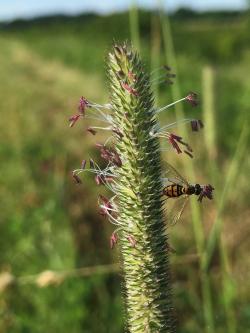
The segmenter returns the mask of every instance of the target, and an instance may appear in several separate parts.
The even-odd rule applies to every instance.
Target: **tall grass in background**
[[[215,104],[216,104],[215,97],[215,70],[209,66],[203,67],[202,76],[203,114],[203,118],[206,125],[206,131],[204,131],[204,140],[209,160],[209,167],[211,179],[216,186],[217,191],[216,198],[216,205],[218,205],[218,197],[220,197],[219,172],[218,166],[216,162],[216,159],[218,155],[216,140],[216,127]],[[228,299],[228,292],[231,288],[231,281],[229,275],[229,259],[225,242],[220,238],[219,246],[221,263],[222,277],[222,295],[224,307],[226,315],[227,329],[229,333],[233,333],[236,332],[236,327],[235,314],[232,308],[232,304],[231,299]],[[209,266],[209,259],[212,255],[213,249],[210,248],[204,261],[204,270],[208,270]],[[214,243],[215,236],[211,235],[210,238]]]
[[[150,43],[151,47],[151,69],[152,73],[153,71],[161,66],[161,59],[160,55],[161,49],[161,42],[160,23],[158,17],[158,15],[152,14],[151,17],[151,39]],[[159,85],[156,80],[155,86],[154,84],[152,88],[154,93],[155,99],[155,103],[158,104],[159,100]],[[156,74],[152,76],[152,80],[157,79],[157,72],[153,72]]]
[[[200,210],[196,201],[192,201],[191,208],[194,231],[198,253],[200,253],[201,279],[203,294],[204,315],[207,332],[216,332],[213,310],[210,282],[208,271],[212,256],[217,245],[219,249],[220,261],[220,268],[222,279],[221,283],[222,287],[222,299],[226,316],[227,327],[227,331],[231,333],[236,332],[236,323],[235,312],[233,308],[233,293],[231,292],[234,286],[230,271],[230,265],[226,245],[221,236],[223,221],[223,214],[230,194],[234,189],[234,185],[237,180],[238,169],[246,152],[247,146],[247,140],[248,126],[247,122],[242,119],[242,128],[234,154],[232,158],[224,179],[220,183],[221,171],[216,163],[217,151],[217,146],[216,141],[217,133],[215,114],[215,107],[214,71],[209,67],[204,67],[202,75],[203,118],[205,123],[204,140],[207,150],[207,154],[209,161],[210,178],[216,189],[215,201],[216,211],[216,216],[213,222],[212,230],[206,239],[201,223],[200,214]],[[169,19],[161,15],[166,57],[171,63],[175,64],[177,72],[178,67],[175,56]],[[186,171],[190,179],[195,179],[195,172],[194,165],[191,163],[186,165]],[[173,97],[176,99],[181,98],[178,78],[177,76],[176,85],[175,89],[173,85]],[[181,104],[176,111],[177,118],[183,117],[183,110]],[[189,134],[184,130],[185,138]]]
[[[129,13],[130,31],[131,36],[131,40],[136,50],[137,49],[139,53],[140,49],[140,37],[139,26],[138,9],[136,5],[136,1],[132,1],[131,4]]]
[[[222,227],[224,222],[223,215],[230,194],[234,189],[237,182],[238,171],[241,163],[243,163],[243,158],[246,152],[247,146],[247,133],[248,126],[247,121],[242,120],[242,129],[239,136],[235,151],[227,170],[225,178],[223,180],[223,184],[219,184],[219,178],[221,173],[215,159],[217,155],[216,148],[216,134],[215,103],[215,86],[215,72],[210,66],[203,69],[203,91],[204,101],[203,105],[204,119],[206,123],[207,129],[205,132],[205,142],[208,155],[210,159],[210,174],[212,178],[217,186],[217,194],[215,198],[217,211],[213,226],[208,238],[207,243],[206,254],[204,262],[204,270],[208,270],[211,260],[217,246],[218,245],[221,264],[221,273],[222,279],[221,283],[222,287],[222,299],[226,316],[227,330],[230,333],[236,333],[236,322],[234,304],[235,297],[234,284],[230,267],[230,261],[226,244],[223,239],[222,234]]]
[[[221,286],[221,296],[218,292],[214,302],[218,304],[219,298],[223,305],[227,327],[227,332],[232,333],[236,333],[236,321],[234,305],[235,298],[234,283],[231,273],[230,266],[230,261],[226,244],[221,236],[223,221],[223,214],[230,194],[237,179],[237,171],[247,148],[247,123],[242,120],[242,128],[234,155],[227,170],[226,176],[221,182],[221,170],[215,161],[218,156],[217,145],[217,132],[215,112],[215,72],[211,67],[207,66],[203,68],[201,79],[202,83],[203,111],[203,117],[206,127],[204,133],[204,144],[209,162],[208,163],[209,179],[216,189],[216,194],[214,204],[216,207],[216,212],[211,231],[207,238],[201,221],[201,213],[200,208],[195,200],[191,200],[191,211],[196,248],[200,259],[200,277],[205,327],[206,333],[212,333],[216,332],[216,325],[214,317],[215,308],[212,303],[212,289],[209,274],[209,269],[214,252],[218,247],[220,260]],[[166,63],[172,67],[177,75],[178,73],[178,67],[171,30],[170,21],[166,15],[165,17],[162,5],[159,0],[159,17],[152,14],[151,25],[151,63],[152,69],[159,68],[161,56],[160,55],[161,35],[159,23],[159,18],[162,31],[162,36],[165,53]],[[135,46],[140,44],[135,37],[139,37],[139,21],[135,3],[133,3],[130,16],[131,38]],[[171,86],[173,100],[179,100],[182,96],[180,83],[177,76],[174,85]],[[195,166],[190,162],[185,162],[185,172],[189,179],[195,179]],[[177,119],[184,118],[184,112],[182,104],[177,104],[175,110]],[[184,126],[180,130],[185,138],[188,138],[188,133]],[[158,100],[159,86],[156,84],[153,88]],[[219,285],[214,287],[219,290]]]
[[[206,332],[211,333],[215,332],[213,311],[210,282],[209,277],[206,270],[203,269],[204,265],[205,257],[203,254],[205,250],[205,238],[204,229],[201,223],[201,214],[199,204],[196,200],[190,200],[191,211],[193,228],[197,252],[199,254],[200,262],[200,272],[202,295],[203,306],[205,325]],[[159,10],[162,29],[164,49],[165,51],[165,56],[167,63],[174,67],[174,69],[177,75],[174,85],[172,85],[172,92],[173,100],[177,100],[182,97],[180,83],[178,77],[178,67],[171,30],[170,22],[168,16],[164,15],[164,11],[161,3],[159,0]],[[191,161],[184,164],[184,168],[188,179],[196,180],[194,166]],[[177,119],[185,118],[182,104],[177,104],[175,110]],[[180,130],[185,138],[188,138],[188,131],[184,125]]]
[[[215,105],[216,105],[214,93],[215,89],[215,71],[210,67],[205,67],[202,74],[203,90],[203,117],[205,121],[207,130],[204,133],[206,147],[210,162],[210,173],[211,177],[214,181],[217,191],[215,199],[216,207],[216,215],[214,220],[212,229],[208,237],[206,251],[206,255],[203,269],[207,271],[211,262],[214,253],[217,246],[219,250],[221,275],[222,293],[222,302],[224,306],[224,310],[226,315],[227,328],[227,332],[234,333],[237,331],[234,305],[235,297],[235,282],[233,279],[230,267],[230,261],[226,244],[223,238],[222,232],[222,228],[224,221],[223,216],[231,191],[237,183],[238,171],[241,164],[247,148],[247,142],[248,124],[243,117],[242,121],[242,130],[237,141],[236,148],[226,172],[223,181],[221,185],[218,178],[222,176],[216,161],[217,152],[216,143],[216,126]]]

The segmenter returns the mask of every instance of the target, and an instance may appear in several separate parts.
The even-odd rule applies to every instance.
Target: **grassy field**
[[[82,186],[76,186],[72,181],[70,171],[80,165],[82,159],[90,156],[99,159],[93,146],[96,141],[103,142],[104,137],[99,133],[97,139],[86,132],[88,122],[69,129],[68,118],[75,113],[80,95],[100,103],[108,100],[104,61],[109,47],[115,40],[134,39],[149,70],[167,62],[178,75],[174,86],[156,86],[158,104],[163,105],[172,101],[175,95],[185,96],[191,89],[201,96],[201,105],[194,110],[187,105],[177,111],[205,120],[205,131],[188,135],[195,152],[194,160],[183,157],[181,163],[171,151],[165,158],[183,172],[190,181],[211,182],[216,188],[215,201],[205,202],[200,210],[192,199],[180,223],[169,230],[172,246],[178,251],[172,258],[175,304],[179,333],[213,332],[220,333],[244,333],[249,330],[250,316],[250,266],[248,258],[250,229],[248,180],[250,161],[249,155],[250,55],[249,37],[250,17],[248,13],[220,14],[194,15],[181,12],[170,19],[171,31],[165,18],[161,22],[157,13],[138,12],[139,27],[134,12],[103,17],[83,16],[76,18],[57,17],[2,26],[0,32],[0,76],[1,80],[0,99],[1,120],[0,125],[0,172],[1,176],[0,199],[0,224],[1,240],[0,265],[2,274],[8,272],[20,279],[5,289],[4,276],[0,274],[0,332],[68,332],[121,333],[123,323],[119,273],[99,273],[98,268],[93,274],[55,280],[53,284],[42,288],[35,275],[47,270],[62,271],[83,267],[103,265],[117,262],[117,252],[109,250],[109,239],[112,229],[97,213],[96,197],[100,190],[89,175]],[[161,115],[162,123],[170,122],[176,117],[174,111]]]

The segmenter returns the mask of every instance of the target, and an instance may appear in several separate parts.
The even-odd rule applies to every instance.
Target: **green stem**
[[[205,66],[202,72],[203,94],[203,116],[206,126],[206,130],[204,133],[205,144],[207,149],[209,160],[208,160],[210,177],[213,179],[213,184],[217,184],[216,189],[220,190],[219,181],[221,174],[216,163],[217,152],[216,135],[216,113],[215,107],[216,103],[215,98],[216,71],[210,66]],[[235,295],[232,291],[234,288],[230,267],[227,246],[222,237],[219,237],[218,242],[221,266],[222,286],[222,298],[226,317],[227,329],[228,333],[236,333],[236,322],[234,306],[233,302]],[[219,190],[216,196],[216,205],[220,200],[221,194]],[[202,259],[204,265],[208,257]],[[221,224],[224,222],[218,222]]]

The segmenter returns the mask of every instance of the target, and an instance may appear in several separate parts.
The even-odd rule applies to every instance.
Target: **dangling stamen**
[[[83,101],[83,103],[80,99],[79,109],[80,111],[80,105],[84,105],[84,109],[83,110],[84,112],[86,107],[91,108],[97,111],[102,117],[106,118],[108,116],[101,110],[104,109],[112,110],[112,107],[110,103],[103,104],[103,105],[92,102],[93,101],[85,100],[87,99],[82,97]],[[85,112],[84,113],[85,115]]]
[[[160,132],[156,132],[152,133],[151,131],[151,135],[154,136],[161,138],[167,138],[169,143],[170,143],[174,150],[179,154],[183,152],[185,153],[192,158],[194,156],[190,153],[192,152],[192,148],[189,145],[189,144],[183,141],[182,137],[179,136],[172,133],[159,131]],[[182,151],[180,147],[180,144],[186,147],[186,149]]]
[[[103,122],[110,124],[109,120],[108,122],[107,119],[102,117],[98,115],[96,117],[92,115],[86,115],[85,118],[87,118]]]
[[[202,121],[200,120],[199,120],[193,119],[195,120],[191,120],[191,125],[192,131],[198,131],[204,127],[204,125]]]
[[[118,222],[118,220],[113,217],[113,216],[108,213],[107,216],[109,218],[109,222],[114,225],[118,226],[122,225]]]
[[[76,114],[72,116],[69,118],[70,123],[69,126],[69,127],[73,127],[77,121],[78,121],[81,116],[80,114]]]
[[[107,116],[109,116],[107,114],[103,112],[99,106],[95,105],[91,106],[105,119],[108,120]]]
[[[98,202],[100,207],[100,211],[99,211],[101,215],[106,216],[108,214],[108,210],[111,209],[112,209],[113,206],[112,205],[108,199],[102,195],[99,195]]]
[[[88,162],[86,160],[82,160],[81,167],[82,170],[84,170],[86,166],[86,162]]]
[[[93,135],[96,135],[97,131],[92,128],[94,127],[89,127],[88,126],[87,131]]]
[[[117,177],[112,173],[107,172],[109,171],[105,171],[108,169],[103,170],[99,169],[99,170],[95,168],[92,168],[88,169],[76,169],[72,171],[73,174],[77,176],[81,174],[83,172],[91,172],[98,175],[103,176],[105,178],[106,182],[110,183],[112,182],[112,178],[113,178]]]
[[[116,245],[118,241],[118,237],[117,232],[119,228],[115,230],[112,234],[110,238],[110,248],[113,249],[115,245]]]
[[[95,126],[91,126],[92,129],[99,129],[109,131],[113,130],[112,129],[111,127],[105,127]]]
[[[183,102],[181,101],[186,101],[192,105],[193,106],[197,106],[198,104],[198,95],[196,93],[192,92],[185,96],[185,97],[178,100],[161,108],[157,110],[156,111],[157,114],[173,106],[178,103]]]
[[[118,210],[114,209],[111,208],[106,206],[107,205],[100,205],[100,208],[107,210],[108,214],[110,214],[110,216],[113,212],[118,213]]]
[[[95,169],[95,163],[93,159],[91,159],[89,160],[90,170]]]
[[[87,107],[91,107],[89,101],[85,98],[82,96],[79,101],[78,108],[79,113],[74,115],[69,118],[70,123],[69,126],[72,127],[74,126],[76,122],[81,118],[79,117],[84,117],[85,115],[85,110]]]
[[[109,103],[103,104],[103,105],[95,103],[96,102],[88,101],[90,107],[101,109],[105,109],[112,110],[112,105]]]
[[[120,223],[118,221],[112,214],[117,213],[118,211],[113,205],[111,202],[111,200],[109,200],[105,197],[101,195],[99,195],[98,201],[100,209],[99,211],[100,215],[104,216],[109,218],[109,222],[115,225],[120,225]],[[102,203],[99,202],[101,201]]]
[[[176,151],[178,154],[182,153],[182,151],[179,146],[177,142],[181,142],[181,139],[183,139],[179,136],[177,136],[173,134],[168,133],[170,134],[167,137],[169,142]]]
[[[106,109],[110,110],[112,109],[111,104],[106,104],[102,105],[94,103],[88,100],[84,97],[82,96],[79,101],[78,108],[78,113],[74,115],[69,118],[70,123],[69,126],[72,127],[74,126],[76,122],[81,118],[79,117],[85,117],[95,119],[100,121],[104,121],[108,123],[112,124],[112,119],[111,115],[106,114],[100,109]],[[86,115],[86,110],[88,108],[93,108],[92,115]],[[96,115],[93,111],[94,111],[98,112],[97,113]]]
[[[73,170],[72,175],[73,178],[77,184],[82,184],[82,182],[80,178],[77,174],[73,173],[75,172]]]
[[[116,175],[114,175],[113,170],[114,166],[109,162],[105,169],[101,169],[91,158],[90,161],[90,165],[91,169],[86,169],[83,171],[88,171],[96,174],[95,178],[95,182],[99,185],[103,185],[108,188],[111,192],[116,193],[116,190],[117,182],[115,181]],[[77,174],[79,174],[84,170],[80,169],[77,169],[73,171]]]
[[[185,118],[169,124],[164,126],[159,129],[155,130],[156,133],[160,133],[165,131],[167,129],[174,128],[184,124],[189,123],[191,124],[191,127],[193,131],[198,131],[204,127],[204,126],[201,120],[195,119],[193,119]]]
[[[189,151],[185,150],[183,152],[187,154],[190,158],[193,158],[193,156]]]
[[[81,178],[80,180],[79,175],[83,172],[91,172],[95,174],[96,174],[95,180],[98,185],[104,184],[107,188],[113,192],[115,192],[114,186],[108,185],[111,184],[116,184],[115,179],[116,176],[113,173],[112,167],[109,163],[108,166],[103,170],[101,170],[99,166],[98,166],[91,158],[89,162],[90,164],[90,168],[86,170],[86,160],[83,160],[80,169],[75,169],[72,173],[73,177],[77,183],[81,183]]]
[[[107,131],[111,131],[113,129],[110,127],[106,127],[94,126],[90,126],[92,127],[88,127],[87,130],[89,132],[93,135],[95,135],[97,133],[96,129],[98,129]]]
[[[185,97],[183,98],[182,98],[176,101],[161,108],[157,110],[156,111],[157,114],[169,108],[170,108],[178,103],[179,103],[186,100],[186,97]]]
[[[106,109],[110,110],[111,109],[111,105],[110,107],[109,104],[100,105],[98,104],[89,102],[89,106],[92,108],[91,113],[91,115],[86,115],[86,118],[90,118],[105,122],[110,123],[112,122],[112,118],[111,115],[107,114],[102,111],[102,109]]]
[[[198,95],[196,93],[192,92],[190,92],[185,98],[187,102],[188,102],[194,107],[198,105],[199,104],[198,99]]]
[[[85,110],[87,107],[91,107],[90,102],[84,97],[82,95],[79,101],[78,109],[81,114],[84,115],[85,115]]]
[[[122,162],[118,154],[114,148],[108,148],[105,146],[101,144],[96,144],[96,147],[100,150],[101,154],[101,157],[106,160],[114,164],[119,167],[123,166],[122,165]]]

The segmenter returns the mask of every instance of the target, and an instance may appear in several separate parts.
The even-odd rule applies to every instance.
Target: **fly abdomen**
[[[184,194],[183,190],[183,186],[178,184],[174,184],[166,186],[163,190],[163,194],[169,197],[178,197]]]

